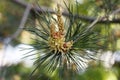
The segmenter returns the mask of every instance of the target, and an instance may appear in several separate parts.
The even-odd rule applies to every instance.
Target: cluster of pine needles
[[[82,21],[77,19],[75,19],[74,15],[70,9],[70,8],[66,6],[68,10],[69,14],[69,16],[65,18],[65,17],[62,16],[61,6],[57,5],[57,10],[55,15],[52,14],[48,12],[43,12],[43,14],[36,14],[37,16],[37,23],[36,25],[27,27],[26,30],[30,32],[35,35],[33,44],[29,44],[35,48],[31,51],[36,51],[36,53],[34,55],[37,55],[37,58],[36,58],[34,63],[36,67],[32,73],[31,74],[35,73],[35,72],[41,68],[45,71],[50,74],[54,74],[56,72],[61,75],[65,75],[67,71],[68,72],[67,74],[72,71],[72,75],[74,73],[79,73],[80,71],[85,69],[88,65],[90,61],[98,59],[96,57],[96,56],[99,50],[103,48],[103,47],[101,44],[102,38],[98,32],[92,27],[91,27],[84,25]],[[32,56],[32,55],[28,55],[28,56]],[[57,18],[53,17],[56,16]]]

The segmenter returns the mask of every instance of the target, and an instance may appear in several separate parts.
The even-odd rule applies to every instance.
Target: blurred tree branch
[[[13,39],[17,38],[22,31],[26,22],[31,9],[31,4],[30,3],[26,5],[26,9],[25,10],[22,18],[19,26],[18,27],[18,28],[14,34],[12,34],[10,38],[4,41],[5,46],[3,46],[3,53],[4,53],[2,57],[0,66],[3,66],[4,62],[4,61],[6,50],[9,44]],[[4,67],[0,67],[0,75],[2,74],[3,77],[4,75]],[[2,69],[3,71],[2,73],[1,71]],[[0,80],[1,80],[1,76],[0,76]]]
[[[29,3],[26,7],[26,9],[23,16],[20,24],[18,29],[13,36],[13,38],[16,38],[20,33],[24,27],[25,24],[29,14],[31,7],[31,5]]]
[[[56,12],[51,9],[50,8],[41,6],[39,7],[35,5],[30,5],[32,6],[31,11],[37,11],[42,14],[42,12],[48,12],[54,14],[56,14],[54,13]],[[90,22],[94,22],[92,21],[96,20],[96,17],[94,17],[79,15],[75,14],[74,16],[76,19],[80,19],[84,21]],[[107,20],[103,19],[98,21],[97,23],[109,23],[107,22],[112,23],[120,23],[120,19],[118,19],[120,18],[111,20],[105,19]],[[13,2],[18,4],[22,6],[22,7],[26,7],[28,3],[24,2],[20,0],[12,0]],[[112,15],[120,12],[120,9],[116,9],[112,14]],[[65,16],[68,16],[71,15],[66,12],[61,13]]]
[[[13,39],[17,38],[23,29],[26,22],[31,9],[31,4],[30,3],[25,6],[27,8],[25,10],[22,18],[19,26],[18,27],[18,28],[15,33],[11,36],[9,40],[6,42],[5,43],[6,47]]]

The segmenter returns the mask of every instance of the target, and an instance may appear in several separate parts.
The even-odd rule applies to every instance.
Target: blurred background
[[[37,56],[35,55],[31,57],[24,58],[24,54],[31,52],[30,54],[34,54],[28,49],[34,47],[27,45],[24,44],[28,44],[32,43],[31,37],[33,37],[33,35],[26,31],[22,30],[19,32],[20,25],[22,24],[21,21],[23,17],[28,4],[32,2],[32,0],[0,0],[0,80],[27,80],[34,67],[32,65],[34,60],[31,60]],[[80,20],[85,24],[89,23],[99,16],[101,16],[109,14],[113,12],[118,9],[118,13],[113,15],[109,17],[108,21],[104,20],[95,25],[97,31],[104,35],[108,35],[109,37],[109,42],[105,44],[107,47],[102,54],[100,58],[103,62],[94,63],[96,62],[91,62],[89,67],[83,72],[82,72],[72,80],[120,80],[120,2],[119,0],[64,0],[67,4],[72,3],[70,4],[75,4],[73,7],[73,12],[81,16],[85,16]],[[41,6],[39,7],[43,7],[43,10],[56,10],[56,4],[60,4],[62,6],[63,12],[66,12],[66,8],[63,1],[59,0],[38,0],[38,2],[37,3]],[[37,75],[41,75],[40,76],[39,80],[59,80],[58,77],[52,77],[40,69],[41,70],[32,76],[33,80]],[[34,9],[29,12],[29,14],[26,19],[25,24],[21,26],[25,26],[23,28],[30,25],[31,23],[31,18],[34,21],[35,18]],[[35,2],[37,1],[33,1],[33,6],[34,8],[36,4]],[[13,36],[18,32],[20,33],[17,36]],[[75,6],[77,5],[78,7],[77,12]],[[79,5],[77,3],[76,5],[76,1],[80,4]]]

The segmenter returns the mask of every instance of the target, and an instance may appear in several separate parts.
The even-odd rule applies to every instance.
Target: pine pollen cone
[[[65,37],[64,30],[64,26],[63,21],[61,17],[62,16],[60,11],[60,7],[58,5],[58,11],[56,15],[57,15],[57,19],[58,23],[57,22],[58,31],[55,30],[55,26],[56,28],[55,24],[51,23],[50,28],[50,34],[49,41],[48,42],[52,50],[54,50],[56,53],[58,51],[62,53],[65,53],[70,50],[73,44],[73,41],[71,41],[65,42]]]

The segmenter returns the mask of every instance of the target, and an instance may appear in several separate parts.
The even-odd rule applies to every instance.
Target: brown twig
[[[31,11],[35,11],[35,10],[42,14],[44,12],[48,12],[54,14],[55,14],[55,11],[47,7],[40,6],[42,7],[39,8],[38,6],[34,5],[33,7],[32,5]],[[75,14],[76,15],[72,15],[77,19],[80,19],[84,21],[91,22],[95,21],[97,18],[95,17],[86,16]],[[97,22],[98,23],[104,23],[102,24],[107,23],[109,23],[107,22],[112,23],[120,23],[120,19],[106,20],[102,19]],[[26,7],[27,5],[28,4],[20,0],[12,0],[13,2],[18,4],[22,6],[22,7]],[[114,12],[113,14],[112,12],[112,15],[117,13],[120,12],[120,9],[116,9]],[[69,16],[70,14],[66,12],[61,13],[65,16]]]

